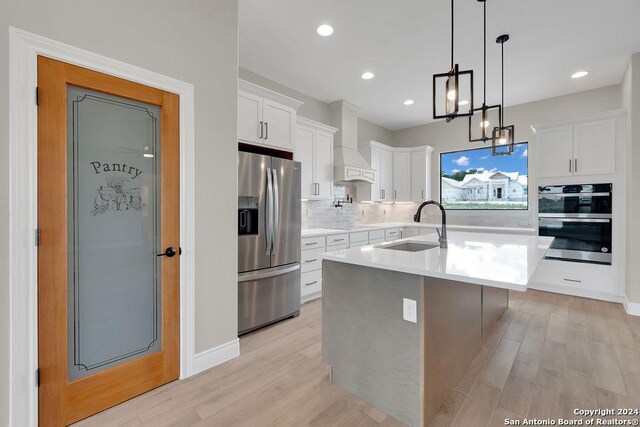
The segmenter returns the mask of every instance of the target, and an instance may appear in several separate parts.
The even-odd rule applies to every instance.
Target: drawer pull
[[[342,238],[340,239],[333,239],[333,243],[334,242],[344,241],[346,239]]]
[[[390,236],[391,235],[397,234],[397,232],[389,232]]]
[[[306,263],[310,263],[315,262],[319,259],[315,258],[317,259],[307,260],[305,260]]]
[[[581,283],[583,281],[579,280],[571,279],[564,278],[563,280],[565,281],[577,283]]]
[[[305,286],[309,286],[319,283],[316,281],[312,281],[314,282],[306,283],[305,282]]]
[[[319,242],[308,242],[310,243],[305,243],[305,246],[308,246],[315,245]]]

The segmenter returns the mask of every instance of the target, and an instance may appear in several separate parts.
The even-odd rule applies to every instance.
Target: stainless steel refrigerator
[[[301,207],[300,162],[246,152],[238,152],[239,189],[238,196],[238,330],[240,335],[285,318],[299,315],[300,306],[300,253]]]

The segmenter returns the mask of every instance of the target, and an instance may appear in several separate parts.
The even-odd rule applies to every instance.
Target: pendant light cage
[[[515,139],[514,130],[514,125],[504,125],[504,112],[501,110],[499,126],[493,128],[492,151],[492,156],[507,155],[511,155],[514,150]],[[508,34],[504,34],[495,39],[501,46],[501,105],[504,106],[504,43],[508,41],[510,37]]]
[[[460,70],[459,65],[454,63],[454,0],[451,0],[451,68],[447,73],[433,74],[433,119],[444,119],[448,122],[458,117],[471,116],[474,110],[473,95],[473,70]],[[463,100],[468,102],[463,105],[460,104]]]
[[[474,110],[474,115],[469,117],[469,142],[481,142],[485,143],[488,141],[493,140],[493,124],[499,123],[502,112],[502,107],[500,104],[488,106],[484,104],[482,106]]]
[[[493,140],[492,124],[501,123],[502,111],[502,107],[500,104],[496,105],[487,105],[486,100],[487,72],[486,38],[487,26],[486,0],[477,0],[483,4],[483,101],[482,106],[474,110],[474,113],[481,113],[469,118],[469,142],[481,142],[485,143],[490,140]]]

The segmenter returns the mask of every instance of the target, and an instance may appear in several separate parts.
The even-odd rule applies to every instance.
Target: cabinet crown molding
[[[336,133],[339,129],[332,126],[327,125],[323,123],[312,120],[301,116],[297,116],[297,125],[306,127],[332,134],[332,135]]]
[[[589,114],[566,120],[531,124],[530,127],[535,135],[539,130],[543,130],[549,128],[564,126],[569,126],[586,122],[594,121],[613,118],[623,117],[627,116],[627,109],[616,109],[607,111]]]
[[[296,110],[301,107],[304,103],[303,102],[255,84],[239,78],[238,82],[238,86],[239,90],[247,92],[262,97],[267,98],[285,105],[290,107]]]

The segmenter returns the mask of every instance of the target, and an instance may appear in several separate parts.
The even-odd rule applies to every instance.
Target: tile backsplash
[[[346,203],[340,208],[335,207],[336,201],[345,200],[347,195],[355,198],[355,186],[349,184],[334,186],[335,201],[302,201],[302,228],[349,228],[359,224],[391,222],[411,222],[419,204],[413,203]],[[480,212],[476,211],[465,212],[459,211],[447,211],[448,224],[463,225],[505,227],[532,227],[532,220],[528,211],[509,212],[493,211]],[[440,211],[434,206],[425,207],[422,216],[422,222],[435,224],[440,223]]]

